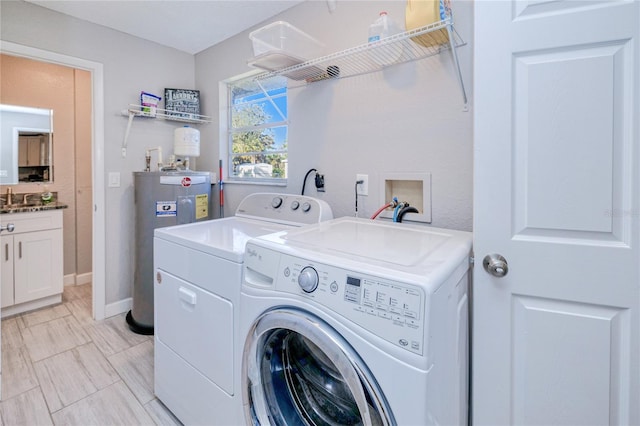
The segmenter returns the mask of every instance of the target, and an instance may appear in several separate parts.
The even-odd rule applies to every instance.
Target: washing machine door
[[[386,400],[372,374],[360,357],[342,336],[317,316],[293,308],[279,308],[267,312],[257,319],[253,325],[245,343],[242,372],[242,389],[246,424],[257,425],[395,425],[393,417]]]

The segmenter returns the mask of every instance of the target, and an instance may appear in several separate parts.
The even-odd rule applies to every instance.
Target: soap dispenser
[[[52,202],[52,194],[49,190],[47,185],[46,184],[43,188],[43,193],[42,191],[41,197],[43,204],[47,204]]]

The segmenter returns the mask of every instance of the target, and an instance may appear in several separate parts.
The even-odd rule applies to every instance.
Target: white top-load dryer
[[[469,263],[472,239],[471,233],[413,225],[352,218],[339,218],[308,227],[284,231],[250,240],[247,244],[241,298],[241,335],[245,339],[242,372],[242,392],[246,424],[320,425],[325,424],[397,425],[467,425],[468,387],[468,307]]]
[[[184,424],[233,425],[241,423],[240,379],[239,375],[241,355],[238,350],[242,342],[238,341],[238,315],[242,267],[246,242],[253,237],[314,223],[332,218],[332,211],[326,202],[311,197],[283,194],[257,193],[248,196],[240,203],[234,217],[156,229],[154,235],[155,364],[154,368],[155,394]]]

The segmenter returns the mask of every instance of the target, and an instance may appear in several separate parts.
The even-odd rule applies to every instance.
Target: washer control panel
[[[263,287],[266,282],[274,290],[304,297],[322,306],[323,309],[329,309],[370,332],[408,351],[422,355],[424,350],[425,340],[424,332],[425,324],[424,312],[426,300],[425,291],[419,286],[376,277],[363,272],[352,271],[299,258],[280,253],[249,243],[246,248],[254,255],[245,256],[245,285],[252,285],[252,281],[257,280],[255,286]]]
[[[236,211],[236,216],[272,221],[280,223],[303,224],[312,224],[334,218],[330,207],[325,201],[315,198],[306,196],[274,193],[256,193],[251,194],[241,201]]]

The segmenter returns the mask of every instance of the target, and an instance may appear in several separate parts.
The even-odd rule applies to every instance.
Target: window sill
[[[250,180],[227,180],[223,181],[223,185],[248,185],[265,186],[269,186],[286,187],[288,183],[287,184],[287,180],[277,181],[272,181]]]

